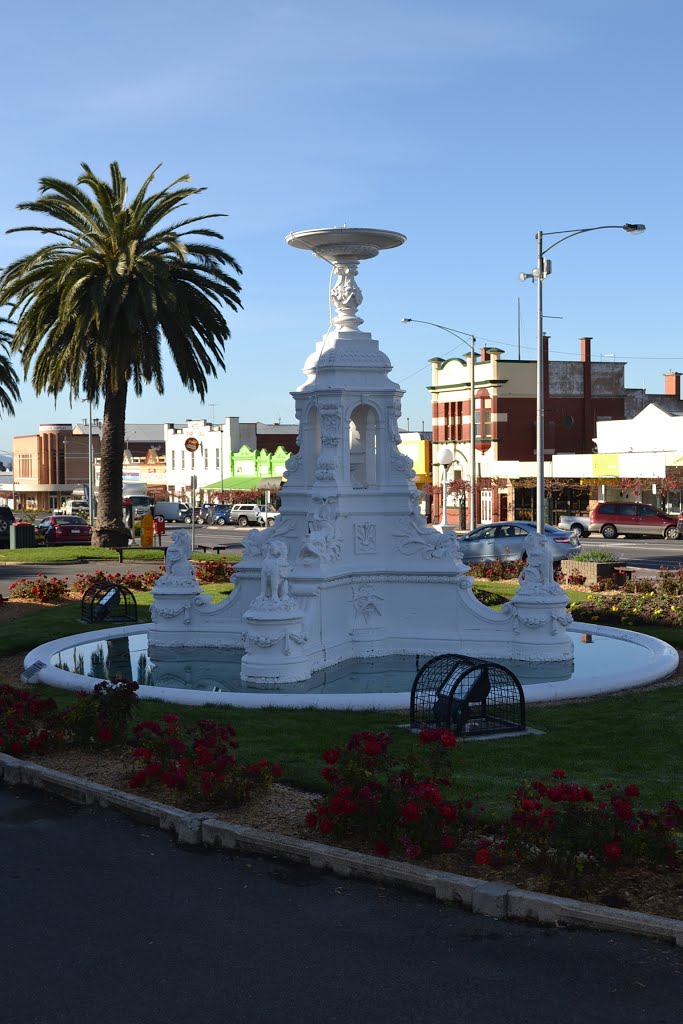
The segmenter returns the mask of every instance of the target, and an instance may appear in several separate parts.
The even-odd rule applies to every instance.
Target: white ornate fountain
[[[358,263],[404,243],[404,235],[384,230],[337,228],[292,233],[286,242],[330,262],[337,277],[330,294],[337,311],[330,328],[304,365],[306,380],[293,394],[299,425],[299,452],[288,461],[280,515],[275,526],[247,534],[233,594],[213,606],[201,593],[186,557],[173,557],[173,569],[154,587],[150,647],[242,648],[241,678],[251,685],[271,689],[306,680],[315,671],[350,659],[385,655],[457,652],[480,657],[528,662],[571,662],[573,656],[565,594],[553,580],[552,559],[544,538],[537,538],[517,595],[498,613],[477,601],[454,535],[430,528],[420,514],[411,461],[398,450],[402,390],[388,377],[392,366],[357,314],[363,297],[356,281]]]

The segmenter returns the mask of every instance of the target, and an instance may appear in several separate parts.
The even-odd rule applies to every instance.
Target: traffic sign
[[[199,442],[196,438],[192,437],[188,437],[185,442],[185,448],[190,452],[195,452],[199,447]]]

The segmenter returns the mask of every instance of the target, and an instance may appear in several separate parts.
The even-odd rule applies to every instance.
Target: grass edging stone
[[[525,891],[505,883],[486,881],[398,862],[245,826],[231,824],[207,815],[179,810],[134,794],[130,794],[0,753],[0,777],[8,785],[28,785],[80,804],[114,808],[132,818],[174,833],[179,842],[279,858],[330,871],[342,877],[351,877],[419,892],[445,902],[455,902],[474,913],[501,918],[531,921],[541,924],[573,926],[621,932],[668,941],[683,948],[683,921],[595,905],[582,901]]]

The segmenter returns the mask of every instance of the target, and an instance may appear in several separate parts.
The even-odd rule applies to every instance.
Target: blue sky
[[[5,148],[0,179],[0,267],[39,243],[31,234],[4,235],[5,228],[30,222],[15,204],[33,197],[41,174],[76,179],[83,160],[104,176],[112,158],[119,161],[133,188],[160,161],[159,185],[187,171],[206,190],[193,211],[224,212],[225,246],[243,266],[243,312],[232,316],[226,369],[212,384],[204,407],[166,364],[166,394],[129,400],[128,421],[176,421],[197,417],[293,422],[291,391],[303,381],[301,366],[328,326],[327,265],[283,243],[288,231],[343,224],[400,230],[407,244],[362,266],[358,280],[366,298],[360,314],[394,364],[393,378],[405,386],[402,426],[430,428],[429,359],[454,348],[454,339],[432,328],[400,324],[402,317],[430,320],[473,333],[517,354],[517,302],[522,299],[522,357],[535,357],[535,289],[517,278],[535,265],[534,232],[641,221],[649,228],[641,237],[607,230],[571,240],[554,251],[553,272],[544,291],[546,313],[563,318],[551,321],[551,358],[576,358],[580,335],[594,336],[593,353],[627,360],[626,385],[662,392],[664,372],[683,368],[680,356],[681,120],[681,6],[678,0],[575,0],[570,4],[520,5],[504,0],[421,0],[353,0],[329,6],[314,0],[266,0],[247,4],[224,0],[121,0],[114,6],[76,0],[37,0],[3,10],[2,84]],[[12,434],[34,433],[38,422],[82,419],[87,407],[35,396],[26,382],[16,416],[0,420],[0,450],[10,449]]]

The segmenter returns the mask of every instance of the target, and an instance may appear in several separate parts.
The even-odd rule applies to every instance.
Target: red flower
[[[271,773],[274,778],[278,778],[282,777],[283,773],[283,769],[279,763],[274,763],[271,767]]]
[[[328,818],[323,818],[320,822],[319,827],[321,834],[329,834],[332,830],[333,826],[331,820]]]
[[[99,726],[99,738],[101,743],[105,744],[111,742],[113,735],[113,731],[110,726],[104,725]]]
[[[373,738],[366,741],[364,748],[364,753],[368,756],[375,756],[381,753],[383,748],[381,743]]]
[[[333,748],[328,750],[323,753],[323,758],[326,762],[326,763],[331,765],[336,763],[339,757],[339,749]]]
[[[488,864],[490,860],[490,853],[486,847],[481,847],[477,849],[474,858],[475,864],[482,866]]]
[[[566,775],[566,771],[560,768],[556,768],[558,769],[553,770],[551,774],[554,778],[563,779]]]
[[[404,821],[409,822],[415,822],[421,817],[422,811],[418,804],[413,801],[409,801],[401,808],[401,816]]]
[[[456,747],[456,739],[454,734],[447,730],[442,730],[440,737],[440,744],[444,747]]]
[[[621,845],[615,841],[613,842],[606,842],[603,847],[603,851],[607,859],[611,862],[616,862],[621,859],[622,853]]]
[[[440,845],[442,849],[447,851],[452,850],[455,846],[455,840],[453,836],[447,835],[443,835],[440,840]]]
[[[630,784],[626,786],[624,791],[626,796],[629,797],[636,798],[640,796],[640,791],[638,786],[634,784]]]
[[[390,854],[390,848],[389,844],[382,840],[376,840],[374,847],[375,854],[382,857],[388,857]]]
[[[448,803],[444,803],[439,806],[439,811],[442,817],[447,820],[452,820],[457,817],[457,808],[452,804]]]

